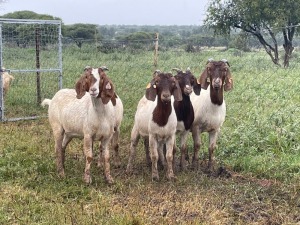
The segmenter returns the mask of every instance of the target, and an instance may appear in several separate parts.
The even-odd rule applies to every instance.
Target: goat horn
[[[186,70],[186,72],[190,72],[191,71],[189,66]]]
[[[230,67],[230,65],[227,59],[222,59],[221,61],[225,63]]]
[[[155,70],[153,74],[153,78],[161,73],[161,71],[159,70]]]
[[[86,71],[92,68],[91,66],[86,66],[84,69],[84,71]]]
[[[100,68],[104,71],[106,70],[106,71],[110,70],[105,66],[101,66]]]
[[[209,58],[208,61],[208,62],[212,62],[214,59],[213,58]]]
[[[181,72],[183,70],[176,68],[171,69],[174,70],[177,72]]]

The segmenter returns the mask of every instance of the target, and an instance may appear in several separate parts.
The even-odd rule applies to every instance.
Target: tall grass
[[[130,142],[130,133],[137,104],[152,76],[153,68],[153,52],[127,52],[106,54],[100,53],[90,46],[85,46],[81,49],[73,48],[65,48],[63,54],[63,83],[65,88],[73,88],[85,65],[96,66],[106,65],[109,69],[108,74],[114,82],[117,92],[124,104],[124,118],[121,128],[120,148],[122,159],[122,168],[112,168],[112,173],[117,183],[109,187],[103,180],[103,171],[93,166],[92,174],[95,182],[87,187],[82,180],[84,165],[81,140],[73,140],[68,147],[66,163],[66,178],[62,180],[56,176],[54,145],[51,129],[46,117],[31,121],[7,122],[0,124],[0,199],[0,223],[5,224],[174,224],[238,224],[261,223],[294,224],[300,221],[298,212],[300,201],[300,144],[299,122],[300,118],[300,81],[298,73],[300,66],[298,58],[292,59],[290,68],[286,69],[274,66],[264,52],[250,52],[238,57],[230,51],[205,51],[197,53],[187,53],[180,51],[172,51],[160,52],[158,70],[169,71],[176,66],[185,70],[188,66],[198,78],[204,68],[208,58],[221,59],[225,58],[229,61],[234,83],[234,90],[225,94],[227,113],[226,120],[222,128],[215,154],[217,164],[231,173],[231,178],[208,176],[202,171],[189,170],[185,172],[176,171],[178,182],[167,183],[162,171],[160,181],[154,184],[150,180],[150,172],[145,163],[143,147],[139,145],[135,167],[137,172],[128,178],[124,172],[127,161]],[[26,113],[41,115],[46,115],[48,111],[33,103],[35,75],[14,74],[15,78],[6,100],[6,115],[11,117]],[[43,74],[43,97],[51,98],[57,90],[57,76]],[[203,134],[203,145],[201,149],[200,157],[205,157],[207,153],[207,135]],[[12,63],[26,65],[26,61],[33,60],[25,55],[20,62],[17,60]],[[188,148],[190,155],[194,146],[189,136]],[[7,62],[6,68],[13,67]]]

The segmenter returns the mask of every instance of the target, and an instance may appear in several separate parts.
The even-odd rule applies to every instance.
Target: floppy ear
[[[100,88],[101,93],[100,97],[102,100],[103,104],[107,104],[111,99],[114,106],[116,103],[115,98],[113,101],[112,98],[114,97],[115,93],[113,84],[109,78],[105,77],[104,76],[103,84],[102,88]]]
[[[115,92],[113,96],[111,99],[111,101],[114,107],[116,104],[116,98],[118,98]]]
[[[198,83],[198,79],[197,82],[196,81],[193,87],[194,92],[196,95],[200,95],[201,89],[201,85],[202,84]]]
[[[155,101],[155,100],[157,93],[156,85],[154,84],[154,80],[153,80],[147,85],[146,89],[146,93],[145,95],[147,99],[151,101]]]
[[[85,94],[88,90],[89,88],[87,83],[87,79],[85,74],[83,74],[76,83],[75,85],[75,89],[77,94],[76,97],[79,99],[81,99]]]
[[[87,66],[84,70],[84,75],[83,73],[77,82],[76,81],[75,88],[77,95],[76,97],[79,99],[80,99],[84,96],[86,92],[88,92],[90,87],[89,76],[91,76],[92,70],[92,68]]]
[[[206,67],[204,71],[202,73],[200,77],[200,81],[201,87],[202,88],[206,90],[208,88],[209,82],[207,81],[208,75],[207,71],[209,68],[210,67]]]
[[[194,75],[191,75],[191,85],[193,86],[193,90],[196,95],[200,95],[201,87],[201,86],[200,82],[196,79]]]
[[[233,81],[230,70],[229,71],[229,67],[225,78],[224,90],[226,91],[230,91],[233,87]]]
[[[181,89],[177,80],[173,77],[174,80],[176,85],[174,89],[173,94],[175,101],[182,101],[183,98],[182,95]]]

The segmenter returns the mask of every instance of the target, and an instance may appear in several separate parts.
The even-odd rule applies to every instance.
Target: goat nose
[[[163,97],[166,99],[170,97],[170,94],[166,93],[165,94],[164,92]]]
[[[89,89],[93,92],[95,92],[97,90],[94,86],[94,88]]]

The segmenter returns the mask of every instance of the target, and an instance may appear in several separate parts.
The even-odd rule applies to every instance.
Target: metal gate
[[[58,90],[62,88],[62,60],[61,21],[57,20],[33,20],[11,19],[0,19],[0,113],[0,121],[12,121],[30,119],[34,119],[38,117],[44,116],[45,110],[42,110],[40,104],[44,96],[52,95]]]

